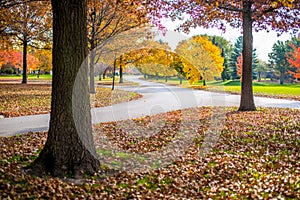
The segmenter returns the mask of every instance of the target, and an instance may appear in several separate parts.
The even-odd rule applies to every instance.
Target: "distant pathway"
[[[92,110],[92,123],[96,123],[123,120],[123,119],[127,119],[160,113],[179,109],[202,106],[239,106],[240,96],[231,94],[210,92],[209,91],[195,90],[187,88],[183,88],[141,80],[136,76],[128,76],[127,80],[139,83],[139,86],[117,86],[116,89],[121,89],[142,94],[144,96],[137,100],[106,107],[94,108]],[[48,129],[49,123],[49,114],[45,114],[43,115],[35,115],[0,119],[0,136],[9,136],[24,133],[31,131],[43,131]],[[257,107],[268,107],[291,108],[300,109],[300,101],[267,98],[261,97],[255,97],[255,103]]]

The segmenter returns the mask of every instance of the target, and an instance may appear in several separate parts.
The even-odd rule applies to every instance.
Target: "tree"
[[[146,14],[145,10],[138,9],[141,5],[139,1],[131,0],[120,1],[116,0],[104,1],[92,0],[88,0],[88,36],[90,56],[90,92],[95,94],[94,79],[95,74],[94,69],[95,64],[99,62],[101,57],[102,51],[101,53],[102,48],[109,39],[119,34],[143,25],[147,22]]]
[[[279,34],[285,31],[290,31],[293,33],[299,33],[300,21],[299,17],[300,13],[300,2],[291,0],[238,0],[240,1],[206,0],[197,1],[189,0],[179,0],[177,1],[158,1],[160,5],[155,7],[157,9],[151,13],[156,15],[155,22],[157,24],[161,24],[162,18],[161,16],[168,17],[174,20],[177,19],[185,20],[178,29],[188,32],[191,27],[201,26],[205,28],[212,27],[216,27],[223,30],[226,28],[225,22],[226,23],[235,28],[242,27],[243,39],[243,77],[241,99],[239,109],[241,111],[252,111],[256,110],[253,97],[252,78],[252,60],[253,38],[252,34],[253,30],[257,31],[262,30],[269,30],[271,29],[277,31]]]
[[[39,71],[42,71],[48,73],[51,71],[52,67],[52,51],[49,49],[37,49],[35,52],[35,56],[39,59],[40,63],[37,68],[38,68]],[[52,47],[51,48],[52,50]]]
[[[290,45],[292,48],[294,50],[289,53],[291,55],[287,55],[288,62],[291,63],[289,64],[295,68],[294,71],[290,71],[291,74],[295,76],[294,77],[295,79],[299,79],[300,77],[300,46],[298,47],[297,48],[294,44],[290,44]]]
[[[9,63],[13,66],[18,67],[20,67],[22,63],[22,54],[20,52],[13,50],[0,50],[0,65]]]
[[[191,64],[195,66],[198,71],[192,71],[196,74],[200,73],[200,75],[203,81],[203,85],[206,86],[206,80],[212,80],[216,77],[220,77],[223,70],[224,59],[221,55],[221,49],[213,44],[206,36],[194,36],[188,40],[185,40],[179,43],[175,50],[178,54],[182,56]]]
[[[258,66],[259,62],[259,60],[257,54],[257,49],[253,49],[252,56],[252,78],[255,79],[257,78],[257,75],[256,70]]]
[[[228,41],[224,38],[220,36],[208,36],[208,37],[212,42],[215,45],[219,47],[222,51],[221,55],[224,59],[224,70],[223,70],[221,75],[223,81],[231,79],[230,78],[230,71],[229,73],[230,65],[230,59],[231,55],[233,52],[233,48],[230,42]]]
[[[237,59],[236,66],[236,71],[238,76],[240,76],[240,80],[242,83],[242,75],[243,61],[243,57],[241,53],[240,55]]]
[[[142,37],[132,37],[125,41],[131,45],[123,45],[128,48],[123,48],[124,52],[117,60],[117,65],[124,67],[130,63],[136,65],[137,67],[143,74],[148,75],[156,76],[158,79],[158,76],[172,76],[176,73],[174,69],[170,69],[171,60],[174,53],[170,51],[171,49],[168,44],[162,41],[156,41],[151,38],[145,38],[146,35],[142,34],[142,35],[138,34],[137,36],[144,36]],[[128,49],[128,51],[125,50]]]
[[[49,39],[51,23],[51,19],[50,6],[47,1],[33,1],[35,2],[19,3],[15,6],[10,7],[6,9],[7,17],[5,21],[6,25],[6,29],[3,30],[3,32],[11,37],[17,38],[15,39],[20,42],[23,48],[23,76],[22,83],[27,83],[27,46],[37,46],[41,45],[41,41],[45,41]]]
[[[11,8],[11,7],[26,3],[38,1],[42,1],[40,0],[0,0],[0,8],[6,9],[7,8]]]
[[[270,53],[269,54],[269,62],[280,75],[280,84],[283,84],[285,80],[285,76],[287,75],[291,67],[290,64],[287,59],[286,54],[291,51],[289,47],[290,41],[284,41],[286,42],[281,41],[277,41],[273,46],[272,48],[272,52]]]
[[[15,71],[17,73],[22,65],[23,60],[22,58],[23,56],[21,52],[14,50],[3,50],[1,51],[0,52],[0,66],[3,65],[9,66],[15,69],[12,71]],[[27,57],[27,63],[28,67],[31,71],[36,70],[38,66],[40,63],[39,59],[34,56],[30,54],[28,54]]]
[[[86,12],[87,8],[87,4],[85,0],[52,0],[53,18],[53,76],[50,126],[46,143],[38,158],[34,162],[31,167],[31,173],[39,175],[50,172],[52,176],[58,177],[62,177],[66,174],[70,174],[76,177],[82,176],[85,174],[92,174],[100,170],[100,165],[93,141],[89,99],[88,76],[88,65],[85,60],[87,53],[87,17]]]
[[[243,42],[242,44],[243,38],[241,35],[240,37],[238,37],[234,45],[233,50],[233,51],[229,60],[230,65],[229,70],[230,68],[231,80],[238,79],[241,74],[239,76],[237,72],[236,64],[238,60],[238,57],[242,54],[243,46]]]
[[[242,80],[241,78],[242,74],[238,74],[237,71],[236,64],[238,60],[238,57],[240,57],[242,53],[243,49],[243,37],[241,36],[239,37],[238,37],[234,45],[233,51],[230,58],[229,59],[230,66],[229,68],[232,80],[240,78],[240,80]],[[255,68],[257,67],[258,61],[256,50],[257,49],[253,49],[252,56],[252,76],[254,80],[256,77],[256,73]]]
[[[264,73],[265,75],[268,69],[268,67],[267,63],[261,60],[258,60],[257,66],[255,70],[257,74],[257,78],[258,82],[262,82],[261,81],[262,76]]]

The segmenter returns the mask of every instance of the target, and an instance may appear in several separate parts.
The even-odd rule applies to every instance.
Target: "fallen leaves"
[[[113,104],[135,100],[142,97],[142,95],[132,92],[130,92],[122,90],[113,90],[113,91],[109,88],[107,88],[97,87],[95,97],[91,99],[92,108],[93,107],[100,107],[109,106]]]
[[[300,199],[300,110],[259,108],[257,112],[235,112],[236,108],[227,108],[227,112],[224,126],[218,140],[209,152],[202,157],[199,153],[205,137],[205,132],[209,127],[209,117],[214,115],[210,106],[196,109],[189,109],[111,123],[104,123],[97,126],[94,133],[95,143],[100,155],[110,157],[112,152],[101,150],[101,138],[105,136],[115,145],[119,148],[123,148],[128,152],[134,152],[143,154],[158,150],[169,144],[180,132],[178,128],[189,126],[195,134],[191,144],[182,155],[173,160],[168,166],[150,169],[143,171],[121,171],[109,175],[109,169],[104,168],[103,174],[98,175],[80,185],[75,185],[60,179],[31,177],[23,174],[20,169],[34,160],[43,146],[46,139],[47,133],[30,133],[14,137],[6,137],[0,138],[0,181],[1,199],[51,198],[68,199],[168,199]],[[123,163],[129,159],[128,154],[117,154]],[[183,113],[188,116],[188,124],[183,123]]]
[[[50,109],[50,105],[51,85],[43,84],[30,84],[26,85],[22,84],[0,84],[0,115],[4,115],[6,117],[14,117],[28,115],[49,113]]]
[[[46,114],[50,112],[51,104],[51,85],[47,84],[6,84],[0,83],[0,116],[9,117],[14,117],[30,115],[42,114]],[[95,97],[91,99],[91,103],[93,107],[97,107],[108,106],[114,104],[133,100],[137,99],[141,97],[141,95],[132,92],[128,92],[120,90],[116,90],[112,91],[108,88],[102,88],[98,87],[96,91]]]

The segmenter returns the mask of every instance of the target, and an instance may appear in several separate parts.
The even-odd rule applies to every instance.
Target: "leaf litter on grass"
[[[1,149],[0,154],[0,182],[1,198],[23,199],[27,198],[104,199],[208,199],[300,199],[300,193],[300,111],[296,109],[278,109],[260,108],[255,112],[236,112],[236,108],[227,108],[225,125],[217,142],[205,156],[199,156],[203,144],[205,131],[209,125],[205,119],[210,116],[208,107],[195,109],[188,109],[191,113],[190,126],[195,132],[193,140],[186,152],[167,166],[137,172],[133,171],[116,171],[109,175],[109,168],[103,167],[103,172],[82,184],[78,185],[55,178],[41,178],[28,176],[21,173],[20,169],[33,161],[44,144],[47,133],[31,133],[14,137],[6,137],[0,138]],[[155,134],[149,134],[144,137],[134,138],[134,126],[131,131],[122,132],[118,131],[120,124],[106,123],[96,125],[94,133],[95,144],[98,149],[99,154],[110,156],[111,152],[102,150],[101,137],[105,136],[115,145],[128,151],[143,154],[158,149],[170,143],[176,131],[176,121],[180,120],[182,110],[151,116],[140,118],[133,120],[136,125],[136,130],[143,130],[143,127],[170,116],[170,122],[166,122],[167,125],[160,126],[162,136]],[[117,153],[123,163],[127,161],[129,154]],[[121,123],[126,125],[126,120]]]
[[[47,84],[6,84],[0,83],[0,115],[3,115],[5,117],[14,117],[30,115],[45,114],[49,113],[51,108],[51,85]],[[113,104],[129,101],[137,99],[141,97],[141,95],[136,93],[119,90],[112,91],[108,88],[97,87],[95,97],[91,99],[92,107],[98,107],[109,106]]]

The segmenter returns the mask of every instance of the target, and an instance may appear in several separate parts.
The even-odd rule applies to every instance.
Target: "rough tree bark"
[[[243,79],[242,80],[241,99],[239,109],[239,111],[254,111],[256,110],[254,102],[253,94],[252,81],[252,58],[253,46],[252,25],[252,16],[251,7],[252,3],[249,1],[244,1],[243,4],[243,14],[242,12],[243,18],[243,53],[242,51],[243,57],[243,64],[242,75]]]
[[[34,162],[31,166],[31,173],[39,175],[43,173],[49,173],[53,176],[58,177],[62,177],[67,173],[72,175],[76,178],[86,174],[92,174],[100,170],[100,165],[93,141],[89,98],[88,75],[88,63],[84,62],[87,55],[87,44],[86,13],[87,4],[85,0],[52,0],[53,18],[53,75],[52,94],[50,126],[46,143],[38,158]]]

